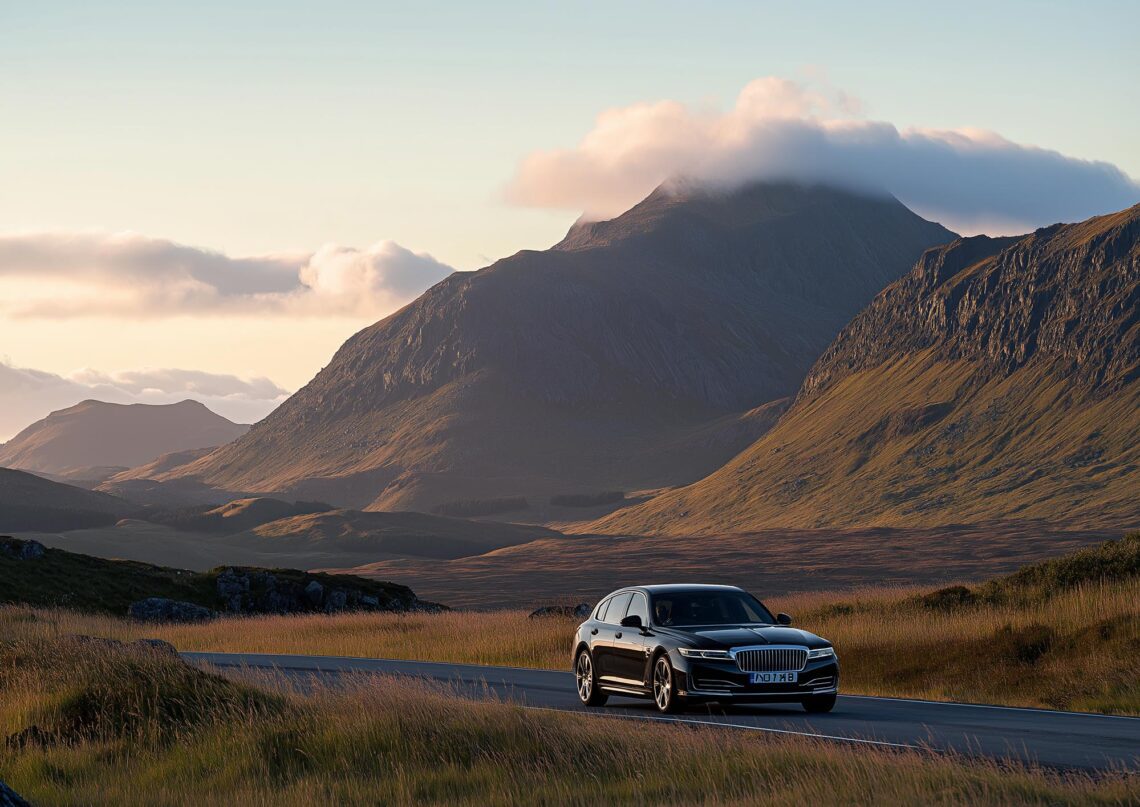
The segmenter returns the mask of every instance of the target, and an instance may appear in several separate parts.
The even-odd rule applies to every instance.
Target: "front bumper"
[[[678,694],[689,699],[728,700],[735,702],[800,702],[806,697],[831,695],[838,693],[839,675],[839,662],[835,657],[808,662],[798,674],[796,683],[772,684],[751,684],[749,673],[741,671],[733,660],[687,659],[674,652],[669,655],[678,676]]]

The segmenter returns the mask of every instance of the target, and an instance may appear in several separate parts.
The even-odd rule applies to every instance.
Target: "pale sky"
[[[716,171],[732,171],[757,143],[756,122],[790,114],[828,142],[800,159],[843,162],[870,125],[889,125],[879,170],[901,177],[922,155],[950,150],[988,177],[993,160],[1018,163],[992,183],[1048,176],[1042,187],[1023,187],[995,209],[973,210],[978,197],[939,199],[939,182],[887,188],[924,213],[945,212],[964,230],[1011,229],[1127,204],[1140,170],[1140,2],[895,3],[637,2],[580,3],[180,2],[0,2],[0,361],[78,381],[162,367],[269,380],[292,392],[320,369],[347,336],[411,298],[450,268],[473,269],[523,248],[543,248],[556,241],[584,208],[613,213],[666,171],[693,169],[695,156],[711,148],[721,155]],[[791,113],[766,93],[760,113],[745,102],[757,80],[793,82]],[[0,440],[10,435],[19,416],[0,410]],[[1026,198],[1061,197],[1055,207],[1026,207]],[[1061,153],[1047,162],[1030,145]],[[175,397],[198,387],[150,391]],[[998,149],[981,161],[973,160],[980,147]]]

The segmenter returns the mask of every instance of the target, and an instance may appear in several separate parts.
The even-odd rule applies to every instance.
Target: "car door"
[[[594,661],[599,679],[614,680],[621,677],[614,656],[616,634],[622,632],[620,622],[625,613],[632,595],[632,592],[622,592],[613,596],[599,625],[593,646]]]
[[[612,665],[615,676],[632,685],[641,685],[645,683],[646,655],[645,656],[646,638],[638,628],[623,628],[619,625],[614,634],[612,654]],[[650,625],[648,603],[645,593],[633,592],[624,616],[638,615],[644,627]]]

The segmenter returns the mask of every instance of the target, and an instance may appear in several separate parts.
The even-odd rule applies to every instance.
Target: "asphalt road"
[[[493,697],[535,708],[563,710],[702,726],[711,725],[747,731],[794,735],[886,748],[925,748],[1000,759],[1014,759],[1049,767],[1140,772],[1140,718],[1135,718],[1017,708],[848,695],[841,697],[833,713],[809,715],[796,705],[740,706],[723,709],[714,705],[694,708],[674,718],[658,715],[649,701],[612,697],[606,707],[586,710],[579,702],[571,672],[416,661],[292,655],[183,653],[185,659],[222,668],[277,671],[293,679],[307,680],[314,676],[332,683],[346,675],[375,674],[408,676],[449,684],[458,696]]]

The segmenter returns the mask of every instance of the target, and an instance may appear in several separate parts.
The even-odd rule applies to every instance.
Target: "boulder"
[[[592,606],[586,603],[581,603],[573,606],[565,605],[558,605],[544,606],[537,609],[530,614],[529,618],[533,619],[538,618],[555,617],[578,618],[584,619],[589,616],[592,610]]]
[[[131,618],[142,621],[159,622],[178,622],[187,623],[207,621],[214,618],[214,612],[197,604],[156,597],[153,597],[134,602],[129,606],[128,613]]]
[[[325,605],[325,610],[328,612],[342,611],[347,607],[348,601],[348,595],[344,590],[338,589],[334,589],[327,594]]]
[[[227,568],[217,575],[216,582],[216,588],[219,598],[224,602],[227,609],[238,613],[243,610],[243,601],[250,588],[250,581],[248,575],[240,574],[233,568]]]
[[[14,560],[33,560],[41,558],[45,555],[46,549],[43,544],[33,540],[23,540],[5,536],[0,536],[0,555]]]
[[[149,638],[143,638],[133,642],[130,647],[141,651],[160,654],[175,657],[179,656],[177,649],[174,645],[164,640]]]
[[[321,605],[324,595],[324,588],[322,584],[315,580],[313,580],[304,587],[304,595],[309,604],[315,607]]]

